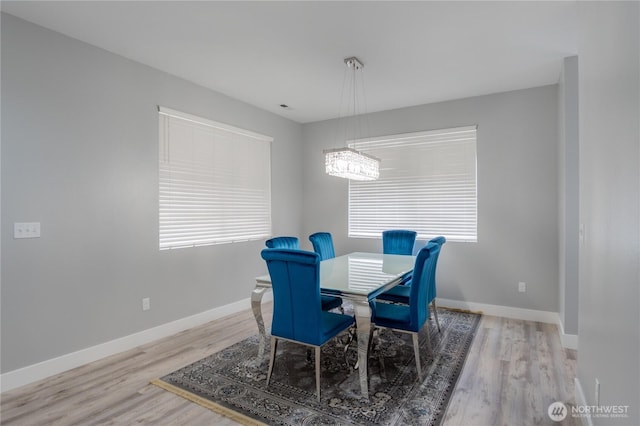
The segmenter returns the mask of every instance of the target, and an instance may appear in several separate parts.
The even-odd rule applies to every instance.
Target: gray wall
[[[558,312],[558,173],[557,122],[558,114],[557,85],[370,114],[368,121],[369,137],[477,124],[478,186],[478,243],[446,243],[439,261],[438,297],[554,312]],[[325,176],[322,149],[336,147],[336,119],[305,125],[303,129],[305,145],[303,155],[305,162],[303,228],[305,236],[320,230],[333,232],[337,254],[357,250],[381,250],[381,239],[347,239],[347,208],[348,184],[347,180]],[[519,281],[527,282],[527,293],[518,293],[517,285]]]
[[[640,2],[579,2],[579,59],[580,183],[580,222],[585,225],[585,237],[580,246],[580,284],[578,377],[589,405],[595,403],[595,378],[600,379],[600,405],[629,405],[629,418],[593,418],[595,425],[640,425],[640,134]]]
[[[565,334],[578,335],[579,276],[578,248],[579,236],[579,134],[578,105],[579,100],[578,91],[578,57],[574,56],[564,60],[558,91],[559,99],[558,143],[559,155],[559,220],[559,312]]]
[[[256,276],[266,271],[258,254],[265,243],[260,241],[159,252],[158,247],[158,131],[157,104],[272,136],[273,221],[275,234],[300,234],[302,170],[297,161],[303,153],[300,145],[302,126],[288,120],[131,61],[7,15],[2,14],[2,235],[1,296],[2,373],[124,336],[249,297]],[[13,240],[13,222],[41,222],[41,239]],[[141,298],[151,297],[151,311],[141,312]]]

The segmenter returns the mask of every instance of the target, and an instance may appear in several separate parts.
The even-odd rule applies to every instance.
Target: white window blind
[[[408,229],[417,231],[419,239],[427,239],[440,235],[454,241],[477,241],[476,139],[476,126],[463,127],[350,141],[349,146],[381,159],[380,178],[375,181],[349,181],[349,237],[380,238],[382,231],[389,229]]]
[[[166,249],[261,239],[271,235],[270,155],[272,138],[198,117],[165,108],[159,106],[159,249]]]

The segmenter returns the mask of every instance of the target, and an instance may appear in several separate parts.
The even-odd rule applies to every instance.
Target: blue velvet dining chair
[[[314,251],[320,255],[321,260],[331,259],[335,257],[335,252],[331,233],[325,232],[319,232],[313,234],[309,236],[309,240],[310,240],[313,246]]]
[[[417,236],[417,232],[409,230],[387,230],[382,232],[383,254],[412,255],[415,242]]]
[[[398,230],[387,230],[382,232],[383,254],[412,255],[415,242],[417,236],[417,232],[409,230],[396,229]],[[411,274],[408,274],[399,285],[404,285],[411,280]]]
[[[443,236],[433,238],[428,243],[434,243],[439,245],[440,249],[437,254],[435,259],[436,265],[433,271],[433,277],[430,283],[428,294],[427,302],[432,305],[432,309],[435,319],[436,324],[439,332],[441,331],[440,326],[438,318],[436,302],[436,271],[438,259],[439,255],[442,250],[442,246],[446,243],[446,238]]]
[[[426,247],[432,246],[436,246],[440,249],[435,253],[434,266],[432,272],[432,276],[429,281],[429,286],[427,294],[427,304],[431,304],[437,327],[440,333],[441,329],[437,315],[436,296],[436,271],[438,258],[442,247],[446,242],[446,237],[440,236],[432,239],[427,243]],[[381,294],[376,298],[386,301],[395,303],[408,304],[409,300],[411,281],[409,281],[403,286],[396,286]]]
[[[265,242],[265,245],[269,248],[283,248],[296,249],[300,249],[299,240],[297,237],[287,236],[283,236],[279,237],[275,237],[270,239]]]
[[[266,241],[265,244],[268,248],[300,249],[298,237],[284,236],[281,237],[275,237]],[[330,296],[322,295],[321,297],[322,309],[326,311],[338,308],[344,313],[342,306],[343,302],[342,298],[335,296]]]
[[[287,340],[315,348],[315,372],[317,398],[320,402],[320,359],[321,347],[327,342],[353,325],[355,321],[353,316],[324,311],[321,309],[320,294],[320,256],[312,252],[288,249],[264,249],[261,254],[267,265],[271,279],[274,297],[273,316],[271,331],[271,348],[269,365],[266,384],[268,388],[270,382],[279,340]]]
[[[411,286],[407,286],[409,290],[409,304],[386,303],[375,300],[371,301],[372,317],[372,322],[376,327],[387,328],[411,334],[412,338],[418,378],[422,376],[419,351],[419,333],[429,316],[429,306],[427,302],[427,295],[429,283],[433,276],[432,271],[435,267],[435,260],[440,248],[437,244],[428,244],[420,250],[416,258]],[[432,350],[427,326],[427,343],[430,353]]]

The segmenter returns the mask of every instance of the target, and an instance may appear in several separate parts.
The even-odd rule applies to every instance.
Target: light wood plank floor
[[[2,425],[119,425],[142,424],[182,425],[235,425],[235,422],[152,385],[150,381],[222,349],[258,332],[250,309],[242,312],[95,362],[1,395],[0,417]],[[445,425],[493,426],[498,425],[555,425],[547,415],[547,406],[556,400],[574,405],[573,379],[576,366],[576,352],[562,349],[555,325],[484,316],[481,322],[464,369],[453,395],[445,419]],[[271,316],[271,305],[264,304],[265,320]],[[564,424],[576,424],[569,416]]]

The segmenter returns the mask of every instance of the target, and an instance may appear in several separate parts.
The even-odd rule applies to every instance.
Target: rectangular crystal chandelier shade
[[[333,176],[361,181],[376,180],[379,176],[379,169],[380,159],[363,153],[350,148],[339,148],[324,151],[325,157],[325,163],[326,173]]]

